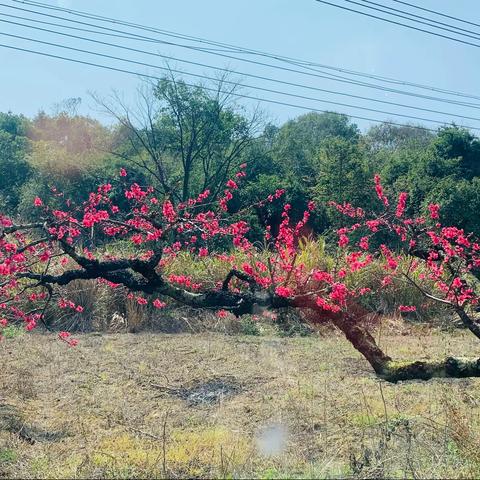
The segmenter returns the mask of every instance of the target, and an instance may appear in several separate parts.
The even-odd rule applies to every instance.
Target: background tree
[[[29,124],[26,118],[9,113],[0,113],[0,203],[4,211],[15,212],[20,200],[20,189],[28,180],[32,172],[30,165],[27,158],[30,153],[31,143],[27,137]]]
[[[348,202],[363,207],[369,206],[372,202],[371,188],[368,188],[368,180],[373,177],[372,166],[368,161],[362,145],[355,139],[347,139],[340,137],[331,137],[324,140],[319,147],[314,175],[315,185],[312,190],[315,198],[319,203],[327,203],[332,197],[332,192],[339,203]]]
[[[414,148],[421,149],[425,148],[430,144],[434,137],[434,133],[418,125],[398,126],[385,123],[373,126],[369,129],[365,136],[365,141],[369,148],[371,153],[376,153],[380,151],[393,151],[408,148]]]
[[[23,182],[19,189],[18,213],[24,217],[30,217],[36,213],[33,207],[33,199],[37,196],[55,198],[55,191],[60,192],[72,201],[78,201],[86,195],[93,187],[97,183],[107,176],[112,156],[106,152],[111,141],[109,129],[103,126],[100,122],[89,117],[69,113],[65,110],[61,110],[57,113],[52,115],[41,112],[30,122],[28,134],[30,139],[29,155],[25,158],[32,173],[29,179]],[[110,174],[115,170],[111,169]]]
[[[349,142],[358,139],[359,133],[358,128],[355,124],[351,124],[347,116],[332,112],[320,114],[312,112],[300,116],[284,124],[278,131],[275,138],[274,149],[277,163],[285,165],[293,175],[308,182],[310,178],[316,174],[315,162],[320,146],[326,138],[339,137]]]
[[[213,200],[221,194],[224,184],[230,173],[242,163],[242,154],[253,138],[260,124],[259,112],[255,112],[247,119],[244,111],[233,102],[233,94],[238,87],[227,86],[224,78],[219,79],[218,84],[206,90],[203,85],[190,86],[172,75],[154,84],[149,84],[138,90],[138,104],[136,109],[131,109],[116,95],[109,101],[97,99],[103,106],[119,123],[117,146],[113,154],[147,172],[156,191],[164,197],[169,197],[174,203],[185,202],[188,198],[208,189]]]

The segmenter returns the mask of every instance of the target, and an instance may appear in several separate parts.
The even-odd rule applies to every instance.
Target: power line
[[[463,23],[468,24],[475,26],[480,27],[480,24],[472,22],[456,17],[436,11],[432,10],[412,4],[404,1],[398,0],[391,0],[397,3],[403,4],[420,10],[435,14],[440,16],[458,21]]]
[[[403,94],[409,96],[446,103],[450,103],[456,105],[466,106],[472,108],[479,108],[480,104],[473,104],[468,102],[451,100],[403,91],[370,84],[363,82],[354,81],[350,79],[339,79],[331,78],[332,73],[327,76],[309,73],[288,68],[256,61],[250,60],[228,55],[208,51],[205,53],[212,53],[231,59],[236,59],[241,61],[263,66],[271,67],[287,71],[298,73],[305,75],[337,81],[344,83],[360,86],[368,86],[368,87],[384,91]],[[157,40],[159,43],[202,51],[205,51],[200,48],[183,45],[175,43]],[[35,13],[45,16],[63,19],[72,22],[87,25],[91,25],[84,22],[80,22],[56,16],[33,11]],[[112,30],[117,32],[128,33],[124,31],[111,29],[110,28],[94,25],[96,28],[104,28],[108,30]],[[62,26],[62,28],[67,28],[74,29],[77,27],[66,26]],[[152,38],[140,36],[141,39],[146,38],[149,42]],[[17,9],[26,10],[18,7],[9,7]],[[0,3],[0,5],[7,6],[7,5]],[[33,22],[38,20],[29,20]],[[26,11],[33,12],[28,10]]]
[[[38,24],[53,26],[55,26],[67,29],[72,29],[76,31],[80,31],[88,33],[92,33],[100,35],[125,39],[132,40],[139,40],[134,36],[117,34],[78,27],[76,27],[59,23],[44,21],[23,16],[19,15],[14,15],[0,12],[0,16],[5,17],[28,21]],[[150,43],[160,43],[154,40],[151,40]],[[4,4],[0,4],[1,7]]]
[[[163,70],[170,72],[191,76],[211,81],[218,81],[218,78],[187,72],[160,66],[107,54],[87,50],[45,41],[8,33],[0,32],[1,35],[10,37],[65,49],[82,53],[99,56],[105,58],[116,60],[147,67]],[[334,101],[309,97],[302,95],[284,92],[262,87],[250,85],[245,85],[245,87],[250,88],[264,92],[288,96],[305,100],[314,101],[340,106],[389,115],[444,125],[448,122],[441,121],[405,114],[396,113]],[[223,83],[237,85],[239,83],[223,79]],[[480,127],[464,126],[474,130],[480,130]]]
[[[410,25],[392,20],[387,19],[382,17],[343,6],[332,3],[325,0],[314,0],[320,3],[332,6],[337,8],[356,13],[372,18],[411,29],[439,37],[451,40],[460,43],[480,48],[480,44],[476,44],[471,42],[459,39],[452,37],[439,33],[434,32]],[[352,0],[344,0],[351,3],[353,3]]]
[[[471,120],[480,121],[480,118],[435,110],[427,108],[419,107],[367,97],[310,86],[271,78],[259,75],[240,72],[234,72],[240,75],[281,84],[291,86],[327,93],[381,103],[422,111]],[[182,59],[125,46],[97,40],[81,36],[66,33],[11,21],[0,19],[0,21],[9,24],[17,25],[37,30],[82,40],[97,44],[103,45],[158,57],[212,69],[228,73],[232,73],[229,69],[210,65],[204,63]],[[282,92],[282,94],[289,96],[297,96],[293,94]],[[303,99],[316,100],[310,97],[306,97],[302,96]],[[316,101],[323,101],[319,99]]]
[[[202,38],[141,25],[116,19],[65,8],[52,6],[30,0],[11,0],[15,2],[50,10],[66,12],[72,15],[104,22],[124,25],[145,31],[154,32],[158,34],[225,48],[235,52],[257,55],[303,67],[318,72],[318,70],[310,68],[315,66],[353,75],[393,84],[399,84],[461,97],[479,100],[479,96],[406,81],[383,76],[375,75],[307,61],[259,51],[213,41]],[[287,68],[223,54],[213,50],[167,42],[136,34],[130,32],[130,35],[135,35],[139,40],[166,44],[199,51],[245,62],[276,68],[301,74],[343,82],[370,88],[378,89],[398,94],[414,96],[436,101],[449,101],[438,97],[424,96],[410,92],[382,87],[378,85],[361,82],[356,82],[346,77],[339,76],[328,73],[332,78]],[[49,17],[58,18],[66,21],[93,26],[90,24],[69,19],[9,5],[0,4],[7,7]],[[115,32],[129,33],[98,25],[92,25],[99,28]],[[459,102],[456,104],[469,106],[468,103]],[[69,26],[63,28],[75,28]]]
[[[401,90],[397,90],[363,82],[357,82],[347,78],[328,73],[329,77],[322,75],[318,75],[270,64],[267,64],[233,56],[223,54],[207,49],[185,45],[162,41],[157,39],[157,42],[169,45],[182,47],[241,61],[270,67],[316,77],[367,87],[410,96],[419,96],[428,100],[454,102],[450,100],[407,92]],[[144,27],[114,19],[110,19],[114,23],[119,23],[128,25],[132,25],[136,28],[151,31],[157,32],[162,35],[169,35],[178,38],[193,39],[197,38],[197,41],[213,45],[228,45],[182,34],[178,34],[148,27]],[[66,11],[74,15],[91,18],[98,18],[106,22],[110,20],[103,19],[109,17],[101,17],[94,15],[79,12],[45,5],[37,2],[29,2],[18,0],[12,0],[16,2],[29,5],[33,3],[47,9],[59,10]],[[419,88],[424,88],[439,91],[443,93],[464,97],[480,99],[480,97],[452,91],[414,84],[400,80],[399,83],[415,85]],[[302,61],[287,61],[288,57],[283,57],[276,55],[245,49],[244,52],[267,56],[274,59],[284,61],[298,65],[302,63],[303,68],[307,68],[306,62]],[[93,26],[90,24],[43,13],[3,4],[0,4],[7,7],[21,10],[40,15],[57,18],[71,22]],[[383,77],[343,70],[347,73],[354,75],[361,75],[379,80],[395,83],[395,79],[387,79]],[[127,32],[97,25],[95,27],[117,32],[128,33]],[[136,34],[132,34],[140,39],[153,40],[151,37],[147,37]],[[467,102],[458,102],[459,105],[470,106]],[[240,51],[241,47],[229,46]],[[323,67],[334,69],[338,67],[323,66]],[[332,76],[338,79],[330,78]]]
[[[141,77],[172,82],[172,80],[152,75],[96,63],[62,56],[19,47],[0,43],[0,47],[6,48],[18,51],[26,52],[51,58],[59,59],[71,62],[100,68]],[[249,95],[241,94],[229,91],[228,92],[200,85],[196,85],[183,82],[186,86],[214,92],[257,101],[301,109],[321,113],[338,113],[325,110],[318,109],[271,99],[256,97]],[[383,124],[410,128],[428,131],[436,133],[436,129],[420,126],[408,124],[404,124],[355,115],[345,114],[341,114],[348,117]]]
[[[402,10],[387,6],[368,0],[361,0],[363,3],[351,0],[343,0],[345,1],[362,7],[367,8],[400,18],[406,19],[410,21],[434,27],[435,28],[453,33],[459,35],[478,40],[480,40],[480,33],[467,30],[448,24],[434,20]],[[373,7],[368,5],[364,5],[364,3],[375,5],[382,8]],[[408,16],[391,13],[391,11],[408,15]],[[456,31],[457,30],[467,32],[467,34]],[[435,24],[444,25],[439,27]],[[423,19],[421,20],[416,20],[416,18]],[[472,33],[474,35],[469,35],[468,33]],[[426,22],[422,20],[428,20]],[[443,27],[445,26],[450,28]]]

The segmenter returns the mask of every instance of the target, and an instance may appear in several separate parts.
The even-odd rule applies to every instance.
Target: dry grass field
[[[377,380],[366,361],[341,337],[331,333],[300,338],[269,336],[224,335],[217,333],[185,334],[81,334],[79,347],[69,348],[51,335],[24,335],[0,342],[0,477],[29,478],[339,478],[480,478],[480,379],[417,381],[393,385]],[[446,333],[422,328],[407,327],[377,334],[382,345],[398,359],[442,357],[450,353],[468,356],[480,355],[477,340],[463,332]]]

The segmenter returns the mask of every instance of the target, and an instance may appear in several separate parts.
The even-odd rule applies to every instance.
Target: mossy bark
[[[379,377],[387,381],[395,383],[399,381],[414,380],[428,380],[434,378],[457,378],[480,377],[480,359],[470,359],[462,358],[448,357],[442,361],[432,361],[398,362],[392,361],[386,362],[382,370],[378,373]]]

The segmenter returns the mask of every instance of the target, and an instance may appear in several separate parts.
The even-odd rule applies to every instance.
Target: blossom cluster
[[[299,219],[292,220],[292,204],[283,204],[280,223],[274,235],[270,226],[265,227],[263,251],[249,239],[250,225],[240,216],[228,218],[229,203],[237,193],[246,175],[246,165],[242,164],[238,172],[225,182],[223,194],[218,201],[207,202],[212,193],[207,190],[184,202],[176,202],[172,197],[156,198],[154,188],[129,181],[130,175],[123,167],[116,182],[102,184],[79,206],[65,199],[63,208],[50,208],[46,199],[34,198],[42,222],[33,227],[17,228],[9,217],[0,214],[0,277],[0,332],[11,322],[22,322],[29,331],[44,319],[44,305],[53,299],[52,287],[43,281],[51,275],[64,271],[71,272],[99,268],[98,281],[115,289],[123,289],[126,296],[140,305],[162,309],[167,303],[150,289],[143,293],[131,291],[114,276],[104,275],[100,267],[118,262],[118,270],[128,269],[131,261],[146,270],[145,279],[158,275],[174,289],[200,293],[208,287],[203,282],[185,273],[174,273],[168,268],[183,250],[201,262],[210,257],[243,274],[230,282],[228,288],[237,293],[265,289],[270,296],[295,306],[314,308],[322,319],[344,315],[363,296],[372,293],[372,287],[355,281],[357,273],[379,260],[383,266],[377,288],[391,288],[395,277],[402,276],[413,282],[419,279],[433,285],[441,299],[459,308],[477,304],[479,297],[469,279],[469,274],[480,269],[480,243],[462,229],[441,224],[439,204],[429,204],[427,217],[410,218],[406,215],[408,196],[404,191],[399,194],[396,204],[389,199],[378,175],[374,177],[373,186],[382,211],[373,215],[348,203],[329,202],[345,219],[344,225],[337,229],[338,243],[337,261],[334,267],[307,264],[302,255],[302,236],[317,207],[310,201]],[[123,240],[132,246],[125,257],[119,258],[103,246],[112,240]],[[58,307],[74,315],[86,314],[83,307],[62,296],[56,300]],[[286,191],[279,189],[257,204],[258,209],[280,200]],[[73,347],[76,343],[68,332],[60,332],[59,338]],[[399,250],[416,256],[416,260],[403,262]],[[399,312],[414,312],[415,306],[399,305]],[[219,304],[218,316],[228,316],[228,308]],[[129,206],[120,208],[115,201],[119,198]],[[223,288],[220,281],[214,288]],[[220,244],[224,251],[216,251]]]

